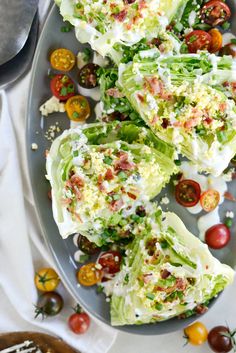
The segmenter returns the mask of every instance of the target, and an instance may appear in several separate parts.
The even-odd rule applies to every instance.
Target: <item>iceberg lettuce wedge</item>
[[[61,14],[64,20],[68,21],[75,26],[76,36],[81,43],[89,43],[93,49],[103,56],[110,56],[115,62],[119,62],[121,57],[120,53],[114,50],[113,46],[120,43],[128,46],[132,46],[144,38],[151,40],[157,37],[160,31],[163,31],[173,18],[177,19],[181,17],[184,8],[188,1],[186,0],[170,0],[166,1],[162,0],[136,0],[130,4],[121,0],[93,1],[89,2],[85,0],[55,0],[59,6]]]
[[[178,170],[173,160],[173,149],[155,137],[151,132],[144,128],[140,128],[128,123],[121,124],[91,124],[85,127],[66,131],[53,142],[47,160],[47,172],[52,188],[52,201],[54,218],[58,226],[60,233],[64,239],[71,234],[77,232],[85,235],[98,245],[104,244],[101,235],[106,229],[119,223],[121,219],[127,217],[126,211],[131,209],[131,213],[144,201],[151,199],[157,195],[169,180],[171,175]],[[108,236],[107,242],[115,240]],[[116,238],[120,236],[118,231]]]
[[[162,56],[156,49],[141,52],[135,56],[133,62],[119,65],[119,84],[122,90],[134,108],[157,136],[167,142],[176,146],[178,151],[198,165],[200,171],[206,171],[216,176],[220,175],[227,166],[230,160],[236,154],[236,115],[235,90],[231,89],[236,77],[236,71],[235,60],[230,57],[218,57],[213,54],[188,54],[171,57]]]
[[[143,225],[141,236],[139,230],[139,234],[127,248],[126,253],[127,255],[120,271],[110,283],[104,284],[107,295],[111,295],[111,322],[113,326],[152,323],[167,320],[173,317],[180,316],[184,317],[206,309],[206,303],[221,292],[225,287],[233,282],[234,272],[229,266],[222,264],[209,253],[208,247],[186,229],[179,217],[169,212],[159,216],[159,223],[156,216],[150,216]]]

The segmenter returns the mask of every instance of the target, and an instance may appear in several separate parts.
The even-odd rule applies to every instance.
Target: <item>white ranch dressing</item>
[[[207,214],[202,216],[199,218],[197,223],[199,231],[199,238],[203,241],[205,241],[205,232],[212,226],[220,223],[219,211],[219,207],[216,208],[216,209],[211,212],[207,213]]]

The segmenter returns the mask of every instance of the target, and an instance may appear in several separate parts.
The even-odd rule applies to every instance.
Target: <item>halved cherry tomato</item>
[[[58,74],[53,77],[50,83],[50,87],[53,95],[62,101],[65,101],[71,97],[75,95],[75,87],[74,83],[70,78],[69,76],[62,74]]]
[[[199,184],[193,180],[187,179],[181,181],[176,185],[175,192],[175,197],[177,202],[181,205],[185,207],[192,207],[196,205],[199,201],[200,199],[201,189]]]
[[[79,95],[75,95],[67,100],[65,107],[69,119],[74,121],[81,122],[85,121],[90,115],[90,107],[88,101],[85,97]]]
[[[103,270],[107,273],[112,274],[119,272],[120,270],[121,258],[122,260],[121,254],[117,251],[108,251],[101,254],[98,259],[98,263],[102,266]]]
[[[209,212],[215,209],[219,203],[220,199],[220,195],[218,191],[216,190],[211,189],[206,191],[201,195],[200,199],[200,203],[203,209],[207,212]]]
[[[95,87],[98,86],[98,82],[97,71],[100,67],[99,65],[91,63],[89,63],[87,64],[81,68],[78,74],[78,81],[80,86],[85,88],[90,89]]]
[[[212,39],[212,40],[211,44],[209,48],[209,52],[214,53],[218,52],[222,47],[223,38],[222,35],[218,29],[211,29],[208,33],[211,35]]]
[[[228,43],[230,44],[227,44],[220,49],[219,54],[221,56],[227,55],[231,55],[234,59],[236,56],[236,45],[232,43]]]
[[[77,278],[80,284],[81,284],[84,286],[92,286],[101,281],[102,275],[102,271],[97,269],[95,263],[89,263],[87,264],[82,266],[77,273]]]
[[[86,237],[80,234],[79,234],[77,242],[79,249],[85,253],[85,254],[92,255],[98,252],[99,251],[99,247],[97,247],[95,243],[90,242]]]
[[[186,338],[187,338],[188,342],[192,344],[193,345],[200,345],[204,343],[207,339],[208,335],[208,333],[207,329],[203,323],[199,322],[195,322],[184,329],[184,333]]]
[[[71,70],[74,66],[76,61],[75,56],[70,50],[64,48],[60,48],[53,51],[50,57],[50,61],[52,68],[53,68],[60,71],[64,71],[66,72]]]
[[[207,50],[210,48],[212,40],[212,38],[210,34],[202,30],[195,30],[186,35],[185,40],[186,43],[188,47],[189,52],[191,53],[195,53],[199,50]]]
[[[218,224],[211,227],[206,231],[205,236],[205,240],[207,244],[210,248],[216,249],[220,249],[226,246],[230,240],[230,231],[228,227],[227,227],[223,224]]]
[[[204,5],[201,10],[201,17],[204,22],[214,27],[222,24],[230,18],[231,14],[231,12],[229,8],[223,1],[217,0],[211,0]]]
[[[41,291],[46,292],[50,292],[55,290],[60,282],[60,279],[57,273],[51,268],[40,268],[35,274],[34,280],[36,288]]]

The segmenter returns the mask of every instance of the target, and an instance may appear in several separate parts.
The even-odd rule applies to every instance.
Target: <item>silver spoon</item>
[[[26,72],[32,62],[35,49],[37,43],[37,39],[39,23],[38,13],[36,13],[33,19],[29,34],[24,46],[18,54],[14,58],[2,65],[0,65],[0,88],[4,88],[18,79],[22,74]]]
[[[18,54],[25,44],[27,40],[37,8],[38,4],[38,0],[0,0],[0,65],[1,65],[11,60],[14,56]]]

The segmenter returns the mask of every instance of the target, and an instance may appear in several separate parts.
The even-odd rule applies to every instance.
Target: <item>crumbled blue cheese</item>
[[[168,197],[166,196],[165,196],[161,199],[160,203],[166,205],[170,203],[170,201]]]
[[[234,212],[232,211],[227,211],[226,214],[227,219],[228,218],[232,218],[233,220],[234,216]]]
[[[38,145],[36,143],[32,143],[31,146],[32,151],[33,150],[37,150],[38,149]]]
[[[47,116],[52,113],[57,112],[65,112],[65,104],[60,102],[60,101],[57,97],[53,96],[51,98],[47,100],[44,104],[41,105],[39,109],[41,113],[43,116]]]

